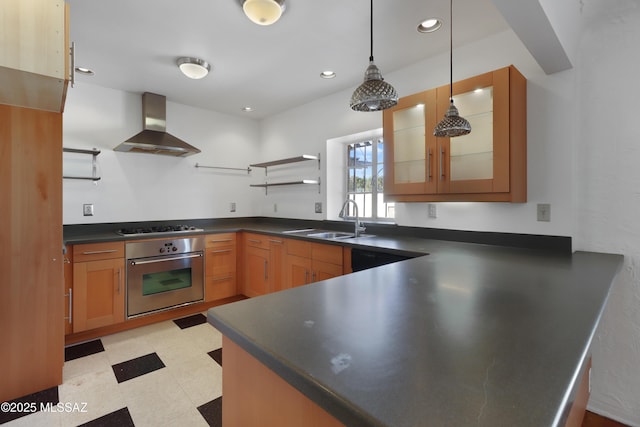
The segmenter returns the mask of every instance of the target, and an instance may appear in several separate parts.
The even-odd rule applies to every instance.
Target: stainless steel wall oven
[[[203,236],[127,242],[125,246],[127,291],[127,318],[131,318],[202,301],[204,300],[204,255],[205,241]]]

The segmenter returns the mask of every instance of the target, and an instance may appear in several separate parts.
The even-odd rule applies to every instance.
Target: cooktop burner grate
[[[161,226],[137,227],[125,228],[119,229],[116,233],[120,235],[127,236],[170,233],[183,232],[199,232],[204,230],[194,226],[184,225],[159,225]]]

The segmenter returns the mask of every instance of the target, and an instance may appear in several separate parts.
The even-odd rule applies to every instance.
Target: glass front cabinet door
[[[412,177],[416,180],[423,176],[423,188],[404,187],[405,181],[391,183],[389,199],[397,201],[485,201],[526,202],[526,79],[512,66],[454,83],[453,88],[454,103],[462,116],[470,122],[472,130],[468,135],[451,138],[437,138],[433,136],[433,129],[437,121],[443,117],[449,106],[450,86],[446,85],[436,89],[436,118],[433,125],[427,124],[424,131],[423,154],[413,147],[408,153],[406,139],[400,138],[404,130],[412,127],[404,124],[408,121],[400,119],[417,109],[415,95],[407,97],[413,105],[400,109],[385,110],[384,114],[385,140],[392,136],[390,149],[395,155],[394,168],[401,167],[406,172],[411,161],[424,160],[426,173]],[[386,179],[390,181],[406,177],[394,170]],[[387,130],[387,126],[393,126],[393,132]],[[399,160],[398,153],[402,154]]]

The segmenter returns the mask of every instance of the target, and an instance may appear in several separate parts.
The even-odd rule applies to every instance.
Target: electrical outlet
[[[229,210],[230,208],[230,212],[236,212],[236,204],[235,202],[231,202],[230,205]]]
[[[277,212],[278,210],[277,205],[275,202],[273,205],[273,212]]]
[[[315,202],[315,213],[322,213],[322,202]]]
[[[550,204],[537,204],[537,221],[550,222],[550,211],[551,209]]]
[[[436,204],[431,203],[429,204],[428,205],[428,217],[431,218],[437,218],[437,211]]]
[[[83,204],[83,215],[86,216],[93,216],[94,214],[94,205],[92,204]]]

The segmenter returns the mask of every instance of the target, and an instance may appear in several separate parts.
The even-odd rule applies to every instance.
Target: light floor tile
[[[202,405],[221,396],[222,394],[222,368],[206,353],[197,355],[192,358],[184,360],[183,363],[166,367],[172,373],[195,407]]]
[[[168,370],[164,368],[119,384],[134,422],[138,427],[167,425],[167,420],[176,419],[183,413],[194,408],[192,403],[174,377]]]
[[[65,382],[73,378],[93,372],[109,369],[111,365],[104,351],[95,354],[65,362],[63,368],[63,381]]]
[[[109,366],[109,369],[86,374],[72,379],[59,386],[59,398],[61,403],[71,405],[75,410],[74,405],[78,405],[86,411],[74,411],[63,412],[63,417],[64,425],[78,425],[102,416],[126,406],[126,405],[112,370]]]

